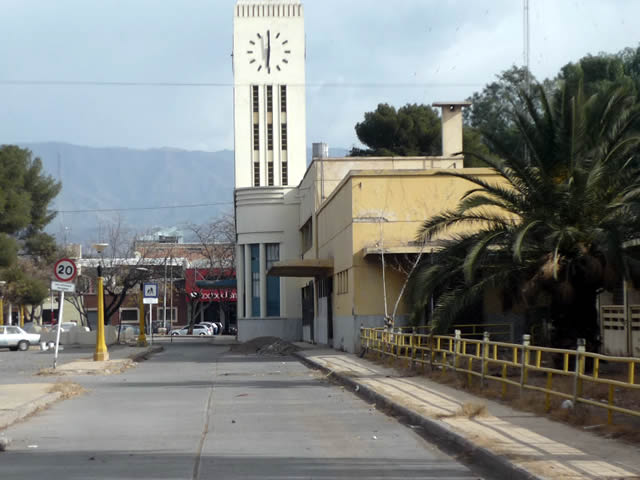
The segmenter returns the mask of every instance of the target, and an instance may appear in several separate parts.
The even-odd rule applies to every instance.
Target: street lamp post
[[[0,325],[4,325],[4,286],[6,283],[6,281],[0,281]]]
[[[102,253],[109,245],[105,243],[98,243],[93,245],[96,251],[101,255],[101,259],[97,271],[98,275],[97,282],[97,328],[96,349],[94,355],[94,361],[105,361],[109,360],[109,354],[106,346],[105,337],[104,314],[104,297],[103,286],[102,265]]]
[[[143,347],[148,345],[147,342],[145,332],[144,297],[144,279],[140,279],[139,305],[139,334],[138,338],[137,345]],[[136,270],[143,272],[148,272],[149,270],[144,267],[137,267]]]

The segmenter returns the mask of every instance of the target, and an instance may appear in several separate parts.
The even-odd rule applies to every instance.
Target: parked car
[[[193,335],[204,336],[211,335],[209,327],[205,325],[197,324],[193,326]],[[183,336],[188,334],[189,327],[185,325],[185,327],[171,331],[169,335],[176,336]]]
[[[215,335],[219,334],[217,325],[215,323],[207,322],[201,322],[197,325],[204,325],[208,327],[210,331],[210,335]]]
[[[40,334],[28,333],[18,326],[0,326],[0,347],[7,347],[13,350],[18,350],[23,351],[28,350],[30,345],[37,345],[40,340]]]

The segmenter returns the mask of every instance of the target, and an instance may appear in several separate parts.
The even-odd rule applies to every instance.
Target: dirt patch
[[[300,349],[293,344],[278,337],[268,336],[258,337],[249,341],[231,346],[230,350],[235,353],[266,355],[277,355],[286,356],[296,352]]]
[[[65,400],[73,397],[87,392],[82,386],[72,382],[66,381],[58,381],[49,389],[49,393],[54,393],[58,392],[62,394],[61,399]]]

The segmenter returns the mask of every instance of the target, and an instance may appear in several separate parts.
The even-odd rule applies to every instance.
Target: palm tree
[[[457,206],[425,221],[417,234],[420,241],[439,241],[442,248],[433,258],[422,263],[410,280],[410,296],[415,306],[415,313],[421,313],[432,298],[436,300],[431,321],[437,332],[445,330],[491,288],[503,293],[504,300],[530,306],[544,304],[550,307],[556,345],[575,344],[575,337],[585,337],[595,347],[598,333],[595,299],[601,289],[614,287],[623,279],[640,279],[640,257],[624,245],[637,237],[640,223],[640,164],[637,157],[640,136],[639,107],[631,85],[620,84],[586,98],[580,85],[573,95],[563,86],[550,98],[539,84],[530,95],[522,94],[526,109],[516,114],[515,120],[528,152],[526,159],[504,147],[490,132],[484,134],[500,158],[480,158],[498,174],[497,182],[489,182],[471,174],[447,171],[440,174],[465,179],[474,185]]]

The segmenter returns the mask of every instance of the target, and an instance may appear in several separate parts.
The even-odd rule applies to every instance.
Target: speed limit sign
[[[57,261],[54,267],[54,274],[56,278],[60,281],[65,282],[70,282],[76,277],[77,273],[77,268],[74,262],[70,259],[64,258]]]

